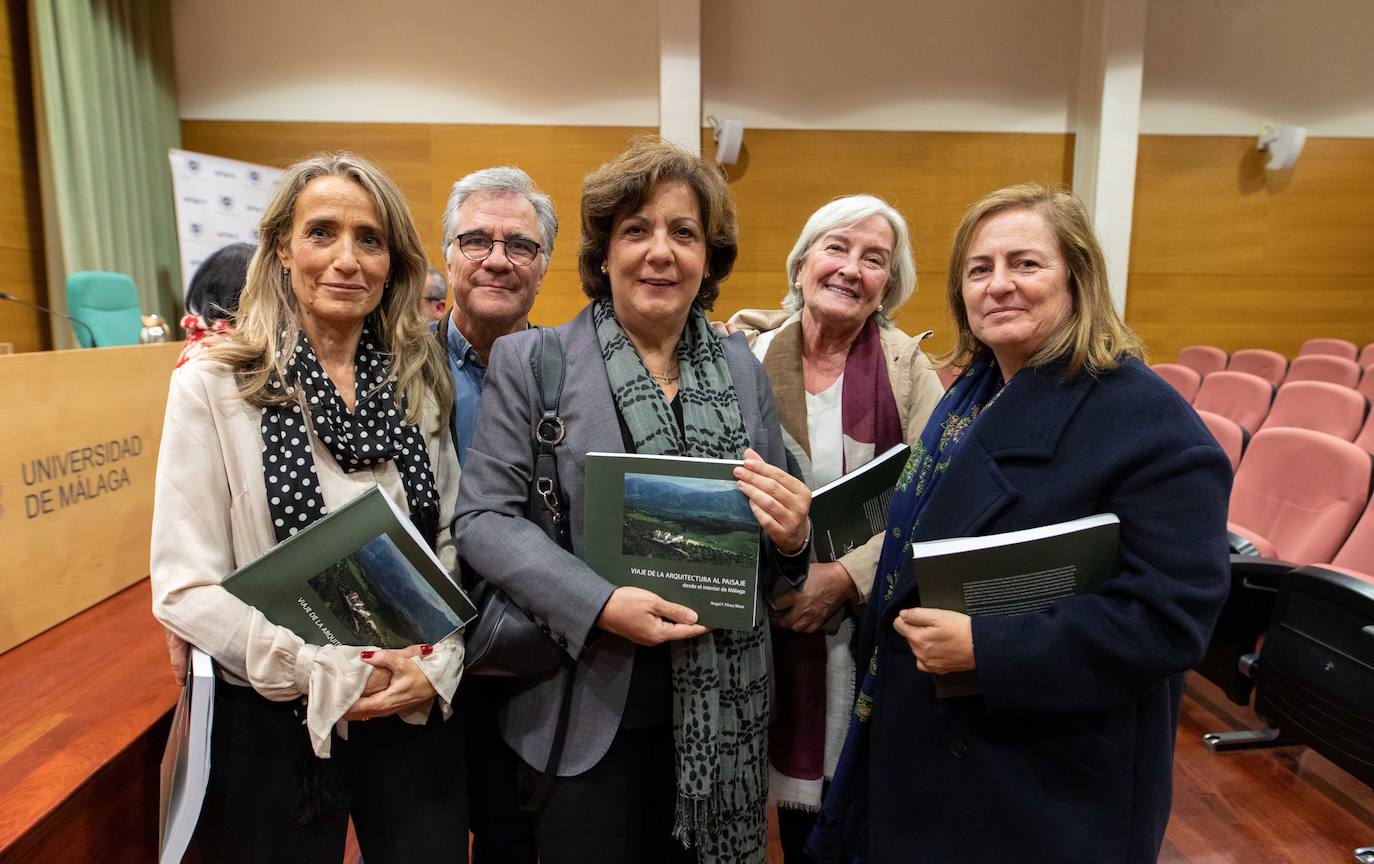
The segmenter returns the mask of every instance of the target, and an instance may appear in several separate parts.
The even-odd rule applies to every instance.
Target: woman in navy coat
[[[883,556],[860,636],[860,657],[867,659],[841,764],[810,843],[819,860],[855,862],[1151,862],[1157,858],[1170,808],[1173,747],[1185,671],[1201,660],[1229,583],[1225,522],[1231,475],[1228,461],[1188,404],[1141,362],[1142,347],[1112,306],[1101,252],[1081,203],[1065,192],[1020,185],[994,192],[971,207],[957,232],[949,273],[949,301],[959,335],[952,362],[968,368],[937,407],[894,492]],[[977,617],[924,607],[909,563],[911,542],[1025,529],[1106,512],[1120,517],[1121,571],[1098,592],[1062,599],[1045,612]],[[983,693],[960,698],[936,699],[934,676],[973,670]]]

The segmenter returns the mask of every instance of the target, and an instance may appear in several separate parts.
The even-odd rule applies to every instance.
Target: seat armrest
[[[1232,552],[1237,554],[1273,558],[1278,556],[1272,543],[1268,539],[1233,522],[1227,522],[1227,533],[1228,545]]]
[[[1298,566],[1280,559],[1241,554],[1232,554],[1230,558],[1233,586],[1238,584],[1245,588],[1262,591],[1277,592],[1281,580]]]

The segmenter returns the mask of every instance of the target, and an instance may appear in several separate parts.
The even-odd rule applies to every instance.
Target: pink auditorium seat
[[[1283,381],[1288,368],[1288,361],[1286,357],[1276,352],[1265,349],[1243,349],[1233,354],[1227,367],[1228,371],[1246,372],[1263,378],[1276,387]]]
[[[1374,363],[1362,367],[1361,379],[1356,386],[1356,390],[1374,402]]]
[[[1199,409],[1198,415],[1226,454],[1232,465],[1233,472],[1237,469],[1249,440],[1249,434],[1237,423],[1219,414]]]
[[[1329,434],[1347,441],[1354,441],[1365,422],[1370,403],[1362,394],[1350,388],[1322,381],[1297,381],[1283,384],[1278,390],[1268,415],[1261,428],[1291,427],[1309,429]]]
[[[1195,369],[1185,365],[1174,363],[1159,363],[1151,365],[1151,369],[1177,390],[1187,401],[1191,402],[1196,394],[1201,383],[1202,377]]]
[[[1344,543],[1329,564],[1323,565],[1324,569],[1332,569],[1374,583],[1374,502],[1370,503]]]
[[[1329,355],[1336,356],[1353,361],[1357,359],[1358,349],[1354,343],[1344,339],[1330,338],[1316,338],[1306,340],[1299,349],[1298,356],[1315,355]]]
[[[1220,371],[1226,368],[1228,357],[1227,353],[1219,347],[1204,345],[1194,345],[1183,348],[1179,353],[1178,363],[1192,368],[1204,377],[1213,372]]]
[[[1213,373],[1205,377],[1193,401],[1194,408],[1220,414],[1238,424],[1247,431],[1257,430],[1269,412],[1274,393],[1274,386],[1264,379],[1248,373],[1227,370]]]
[[[1374,413],[1372,413],[1365,423],[1361,431],[1354,440],[1355,444],[1363,449],[1367,452],[1374,454]]]
[[[1297,357],[1293,362],[1284,381],[1326,381],[1346,387],[1353,388],[1359,383],[1361,372],[1360,367],[1354,361],[1329,355],[1314,354]]]
[[[1228,511],[1229,529],[1253,543],[1261,555],[1301,564],[1331,561],[1369,501],[1372,456],[1353,444],[1308,429],[1276,428],[1261,430],[1253,438],[1236,473]]]
[[[1374,341],[1363,347],[1356,362],[1363,368],[1367,368],[1374,363]]]

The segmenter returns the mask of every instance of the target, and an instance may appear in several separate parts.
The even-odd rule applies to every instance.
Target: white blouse
[[[197,358],[172,374],[157,470],[152,530],[150,571],[154,614],[169,630],[212,655],[227,682],[248,685],[273,702],[307,698],[307,724],[316,754],[329,755],[331,728],[348,731],[342,716],[361,695],[373,667],[359,659],[360,647],[309,645],[287,627],[279,627],[219,586],[222,579],[276,545],[263,477],[260,411],[240,400],[230,369],[222,363]],[[404,487],[394,462],[345,473],[311,429],[309,438],[326,512],[331,512],[376,484],[402,509],[407,509]],[[421,426],[440,501],[438,557],[451,572],[457,563],[450,528],[458,489],[459,469],[448,423],[437,417],[437,407],[431,401]],[[462,671],[463,645],[460,633],[439,642],[430,656],[413,658],[435,688],[446,717]],[[427,703],[398,714],[405,722],[424,724],[432,707]]]

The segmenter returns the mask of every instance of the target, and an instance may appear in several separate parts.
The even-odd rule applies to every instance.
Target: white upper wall
[[[1166,134],[1257,134],[1263,120],[1307,126],[1313,136],[1374,137],[1374,3],[1369,0],[1149,0],[1141,133]]]
[[[902,130],[1060,132],[1067,130],[1077,75],[1082,25],[1081,0],[974,0],[962,3],[936,0],[702,0],[703,90],[708,113],[742,119],[747,127]]]
[[[495,4],[464,0],[399,0],[389,3],[337,0],[321,4],[274,0],[174,0],[172,5],[179,114],[184,119],[276,120],[302,121],[655,126],[658,121],[658,25],[656,4],[643,0],[596,0],[591,15],[583,3]]]
[[[659,24],[656,0],[598,0],[505,7],[467,0],[399,0],[388,5],[342,0],[320,7],[276,0],[174,0],[173,9],[179,108],[182,118],[358,122],[482,123],[657,126]],[[704,112],[770,128],[1054,132],[1072,131],[1085,0],[701,0],[702,82]],[[1142,134],[1255,134],[1264,119],[1309,126],[1312,136],[1374,136],[1374,0],[1150,0],[1140,128]]]

